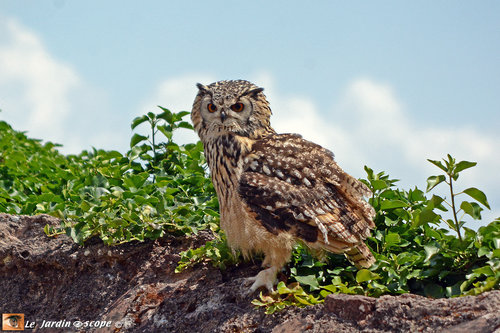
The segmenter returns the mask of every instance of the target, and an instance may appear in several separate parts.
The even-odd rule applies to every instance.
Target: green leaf
[[[428,159],[426,160],[428,161],[436,166],[442,170],[447,173],[448,171],[448,170],[440,161]]]
[[[108,151],[106,154],[108,159],[119,158],[123,157],[122,153],[119,152],[115,150],[111,150],[113,151]]]
[[[180,128],[191,129],[193,129],[193,127],[190,123],[186,122],[182,121],[184,122],[180,122],[177,126]]]
[[[48,235],[50,235],[50,229],[49,229],[50,227],[47,223],[44,227],[44,229],[43,229],[45,234]]]
[[[425,201],[426,199],[426,198],[423,191],[422,191],[417,188],[413,189],[415,190],[410,190],[408,196],[409,198],[412,202],[417,201]]]
[[[446,219],[445,222],[451,230],[453,230],[457,231],[457,226],[455,225],[455,221],[451,219]]]
[[[381,204],[381,210],[385,210],[397,208],[408,207],[409,205],[409,204],[403,201],[399,200],[383,200]]]
[[[188,111],[180,111],[175,114],[177,115],[179,119],[181,119],[185,116],[190,114],[190,112]]]
[[[425,261],[428,262],[432,257],[438,253],[440,249],[439,246],[438,247],[436,243],[431,243],[423,246],[426,254]]]
[[[431,209],[431,210],[436,208],[437,209],[444,211],[447,211],[446,207],[443,206],[442,203],[445,200],[441,197],[436,195],[433,195],[431,199],[427,202],[426,208]]]
[[[358,271],[356,275],[356,282],[360,283],[377,279],[379,279],[381,278],[379,274],[373,272],[367,269],[362,269]]]
[[[401,242],[401,238],[399,234],[393,233],[388,233],[385,237],[385,242],[388,247],[399,244]]]
[[[433,212],[432,209],[422,209],[424,210],[420,211],[414,222],[414,227],[417,227],[427,223],[436,221],[439,217],[439,215]]]
[[[283,281],[280,281],[277,286],[276,289],[279,294],[283,294],[290,293],[293,291],[290,289],[289,289]]]
[[[157,129],[163,134],[164,134],[167,139],[170,140],[172,139],[173,133],[170,125],[166,125],[168,126],[157,126]]]
[[[463,193],[465,193],[479,202],[489,209],[490,209],[489,203],[488,203],[486,195],[483,192],[476,188],[472,187],[463,191]]]
[[[403,253],[398,254],[396,258],[396,262],[400,265],[402,265],[408,263],[413,263],[422,256],[409,252],[401,252]]]
[[[148,121],[148,117],[145,115],[137,117],[132,121],[131,128],[132,130],[136,128],[136,127],[144,122]]]
[[[469,215],[473,218],[477,220],[481,219],[481,211],[483,210],[478,204],[474,202],[472,203],[465,201],[463,201],[460,206],[460,207],[465,213]]]
[[[427,182],[427,187],[426,192],[428,192],[434,188],[436,186],[447,179],[445,177],[444,175],[439,175],[437,176],[432,176],[428,177]]]
[[[165,120],[167,123],[172,124],[174,121],[174,117],[173,113],[169,110],[160,106],[157,106],[163,110],[163,112],[158,115],[158,118]]]
[[[301,285],[305,285],[309,286],[311,291],[314,290],[320,289],[318,281],[315,275],[307,275],[305,276],[294,276],[294,277]]]
[[[478,164],[475,162],[463,161],[459,161],[461,162],[457,163],[454,171],[456,172],[454,173],[458,173],[466,169],[476,166]]]
[[[449,154],[447,154],[448,160],[447,162],[445,159],[445,161],[448,171],[451,167],[452,169],[455,165],[456,160]]]
[[[487,255],[491,253],[491,251],[488,247],[484,246],[483,246],[479,248],[477,253],[478,257],[486,256]]]
[[[267,303],[265,303],[257,299],[255,299],[251,301],[251,305],[252,303],[253,305],[263,307],[267,305]]]
[[[493,276],[494,274],[494,273],[491,266],[487,265],[489,266],[484,266],[473,270],[473,273],[468,275],[467,278],[484,275],[489,276]]]
[[[375,190],[379,190],[384,189],[389,187],[389,185],[383,180],[372,180],[371,183],[372,188]]]
[[[148,137],[135,133],[132,137],[130,142],[130,146],[131,148],[135,146],[139,143],[143,141],[148,139]]]
[[[365,165],[364,168],[364,169],[367,174],[368,181],[369,180],[375,179],[374,178],[374,174],[373,169],[372,169]]]

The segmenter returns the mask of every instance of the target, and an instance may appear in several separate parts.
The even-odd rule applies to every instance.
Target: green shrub
[[[144,136],[137,133],[132,136],[129,152],[123,154],[117,151],[92,150],[76,155],[64,156],[55,149],[57,145],[51,143],[41,144],[39,140],[28,139],[24,133],[14,131],[6,122],[0,122],[0,212],[31,215],[45,213],[61,218],[65,222],[61,228],[45,227],[45,233],[52,235],[65,232],[80,244],[92,236],[98,236],[109,245],[135,240],[155,239],[167,233],[189,234],[205,228],[218,229],[218,203],[211,182],[207,178],[202,143],[179,145],[172,141],[172,134],[178,128],[191,128],[190,124],[181,120],[188,112],[173,113],[162,107],[159,114],[149,113],[133,120],[132,130],[144,123],[149,125],[150,134]]]
[[[13,214],[48,214],[61,218],[63,225],[59,228],[45,226],[47,235],[65,233],[81,244],[91,237],[98,236],[107,244],[117,244],[134,240],[155,239],[169,233],[184,235],[210,228],[216,237],[202,247],[182,252],[177,272],[207,260],[221,269],[239,260],[227,246],[224,235],[218,225],[218,202],[208,174],[201,143],[179,145],[172,140],[173,132],[179,128],[193,129],[184,119],[188,112],[173,113],[162,107],[158,115],[151,112],[132,121],[132,129],[147,126],[146,134],[134,133],[131,139],[130,150],[124,153],[94,149],[75,155],[62,155],[57,150],[58,145],[28,138],[24,133],[13,130],[7,123],[0,121],[0,211]],[[330,254],[322,261],[316,260],[305,247],[297,244],[288,268],[288,281],[279,283],[276,292],[261,295],[252,302],[270,313],[290,305],[302,306],[319,303],[330,293],[345,293],[375,296],[386,294],[414,293],[432,297],[450,297],[476,294],[500,287],[500,218],[475,231],[465,226],[464,217],[480,219],[483,207],[490,208],[486,195],[475,187],[456,192],[456,183],[462,171],[475,166],[476,162],[456,161],[449,154],[444,162],[428,160],[443,172],[427,179],[427,193],[442,183],[448,185],[451,195],[447,198],[436,195],[429,196],[418,188],[406,191],[396,188],[396,181],[383,172],[377,173],[365,166],[367,178],[363,180],[375,193],[370,201],[377,213],[375,219],[376,228],[367,242],[378,261],[369,269],[358,270],[341,255]],[[474,200],[457,202],[465,195]],[[441,227],[444,221],[448,228]]]
[[[442,169],[449,178],[431,176],[428,180],[428,191],[432,190],[438,183],[447,182],[450,187],[450,202],[436,195],[428,199],[423,191],[417,188],[405,192],[395,187],[397,180],[391,179],[383,172],[376,174],[366,166],[367,179],[363,180],[372,190],[374,194],[370,201],[377,213],[375,219],[376,228],[367,242],[372,249],[377,260],[371,268],[358,270],[341,255],[331,255],[323,262],[314,259],[303,246],[297,246],[290,264],[290,272],[289,283],[300,282],[300,288],[294,286],[287,294],[279,291],[266,295],[261,294],[254,304],[265,307],[267,312],[271,313],[291,304],[303,307],[304,303],[296,296],[305,293],[316,302],[321,302],[330,293],[343,293],[376,296],[387,294],[413,293],[435,298],[477,294],[500,287],[500,218],[475,231],[464,226],[464,221],[456,217],[460,215],[468,215],[475,219],[480,218],[480,206],[475,202],[463,201],[457,211],[456,197],[461,194],[466,194],[489,209],[485,194],[478,189],[470,188],[458,193],[454,191],[452,181],[456,181],[460,172],[476,164],[471,162],[457,162],[450,155],[444,165],[439,162],[431,161]],[[443,220],[452,230],[457,232],[458,238],[449,234],[449,229],[439,227]],[[450,206],[452,218],[447,220],[444,215],[447,211],[446,205]]]

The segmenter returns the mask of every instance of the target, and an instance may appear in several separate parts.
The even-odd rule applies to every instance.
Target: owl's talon
[[[278,270],[276,267],[270,267],[259,272],[256,276],[244,279],[246,284],[253,282],[251,286],[248,291],[248,294],[255,292],[259,287],[265,287],[269,292],[274,292],[274,284],[276,283],[276,279]]]

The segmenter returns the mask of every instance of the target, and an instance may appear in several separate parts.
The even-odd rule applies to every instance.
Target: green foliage
[[[195,249],[191,249],[181,252],[181,257],[175,270],[176,274],[201,262],[211,262],[214,267],[218,267],[220,269],[226,269],[227,266],[238,262],[238,255],[232,252],[227,243],[224,232],[218,229],[218,233],[215,233],[216,237],[213,241],[209,241],[201,247]]]
[[[144,123],[149,124],[149,135],[133,134],[129,151],[124,154],[117,151],[92,150],[76,155],[64,156],[55,149],[56,145],[49,142],[43,145],[37,140],[28,139],[24,133],[14,131],[7,123],[0,121],[0,211],[9,213],[34,215],[40,213],[47,213],[63,219],[61,230],[46,226],[45,231],[49,236],[64,232],[81,244],[90,237],[98,236],[109,245],[134,240],[155,239],[167,233],[187,234],[201,229],[210,228],[214,230],[218,229],[218,204],[211,182],[207,178],[202,143],[179,145],[172,141],[172,134],[178,128],[192,128],[190,124],[182,120],[187,112],[173,113],[162,107],[159,114],[149,113],[133,120],[132,130]]]
[[[257,306],[266,308],[266,314],[270,314],[283,309],[287,306],[294,305],[294,306],[303,307],[320,303],[317,297],[304,291],[304,290],[299,283],[292,283],[288,286],[282,281],[278,283],[276,291],[267,295],[265,295],[261,292],[258,299],[254,299],[251,303]]]
[[[134,240],[155,239],[169,233],[181,235],[195,233],[201,229],[211,229],[216,238],[201,247],[182,252],[177,272],[207,260],[221,270],[239,260],[228,247],[223,233],[219,228],[218,202],[207,172],[201,143],[178,145],[173,140],[173,132],[179,128],[192,129],[191,125],[183,119],[188,112],[173,113],[162,107],[158,115],[151,112],[132,121],[131,130],[146,128],[145,132],[137,132],[132,135],[129,152],[124,153],[93,149],[77,155],[64,156],[57,151],[58,145],[28,138],[24,133],[13,130],[7,123],[0,121],[0,211],[13,214],[50,214],[63,219],[61,228],[46,226],[44,230],[50,236],[65,233],[81,244],[96,235],[109,245]],[[383,172],[377,173],[365,166],[367,177],[363,182],[369,186],[374,194],[370,201],[377,213],[374,220],[376,227],[367,243],[372,249],[377,260],[371,268],[358,270],[341,255],[330,254],[317,261],[304,245],[297,245],[288,268],[288,281],[279,283],[274,293],[262,294],[253,303],[271,313],[290,305],[303,306],[322,302],[329,293],[342,293],[378,296],[385,294],[415,293],[431,297],[452,297],[462,295],[475,295],[488,290],[500,288],[500,218],[475,231],[466,227],[464,217],[480,219],[483,207],[490,208],[486,195],[475,186],[456,193],[456,183],[462,171],[475,166],[475,162],[457,161],[449,155],[443,162],[428,160],[444,173],[427,178],[427,192],[415,188],[407,191],[396,188],[397,181]],[[443,182],[450,188],[450,198],[426,194]],[[443,220],[458,237],[449,234],[449,229],[441,227]],[[457,202],[459,195],[473,200]]]
[[[367,242],[372,249],[377,260],[371,268],[358,270],[341,255],[330,255],[323,261],[317,261],[303,245],[296,248],[290,266],[289,283],[299,282],[302,288],[299,292],[293,288],[289,294],[272,293],[254,301],[255,305],[265,307],[268,313],[292,304],[298,305],[292,296],[297,292],[314,297],[315,302],[322,302],[329,293],[341,293],[377,296],[384,294],[413,293],[435,298],[465,295],[475,295],[488,290],[500,288],[500,220],[498,219],[476,231],[465,227],[461,224],[464,234],[461,240],[448,234],[448,230],[439,227],[440,221],[446,218],[441,215],[447,211],[443,204],[445,200],[438,196],[426,197],[424,192],[416,188],[409,191],[400,190],[395,187],[397,180],[391,179],[383,172],[376,174],[369,168],[365,167],[367,179],[363,180],[372,190],[374,194],[370,201],[377,213],[375,219],[376,228]],[[450,178],[456,180],[460,171],[472,166],[472,162],[456,163]],[[486,197],[476,188],[470,196],[488,208]],[[449,166],[443,165],[443,170],[450,170]]]
[[[460,172],[466,169],[473,167],[477,164],[476,162],[462,161],[457,163],[455,159],[448,154],[446,160],[443,159],[444,165],[441,161],[427,160],[446,173],[436,176],[430,176],[427,180],[427,193],[439,184],[445,182],[449,186],[451,202],[448,203],[446,200],[440,197],[436,196],[436,200],[446,203],[452,211],[453,219],[442,219],[452,230],[456,231],[459,239],[462,240],[462,236],[461,232],[462,226],[466,223],[462,220],[464,215],[468,215],[474,219],[478,220],[481,219],[481,211],[483,210],[478,203],[480,203],[490,210],[490,207],[485,194],[477,188],[468,188],[458,193],[454,191],[454,183],[459,177]],[[477,202],[462,201],[458,209],[456,202],[456,198],[461,194],[467,194]],[[459,219],[458,216],[461,212],[463,213]]]

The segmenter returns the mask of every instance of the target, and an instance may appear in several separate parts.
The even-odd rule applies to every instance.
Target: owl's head
[[[252,83],[244,80],[231,80],[229,81],[219,81],[206,86],[198,83],[199,91],[195,99],[191,115],[192,121],[195,129],[202,141],[210,137],[218,136],[226,134],[235,134],[252,138],[260,137],[274,132],[270,126],[270,122],[271,110],[263,92],[263,88],[258,87]]]

